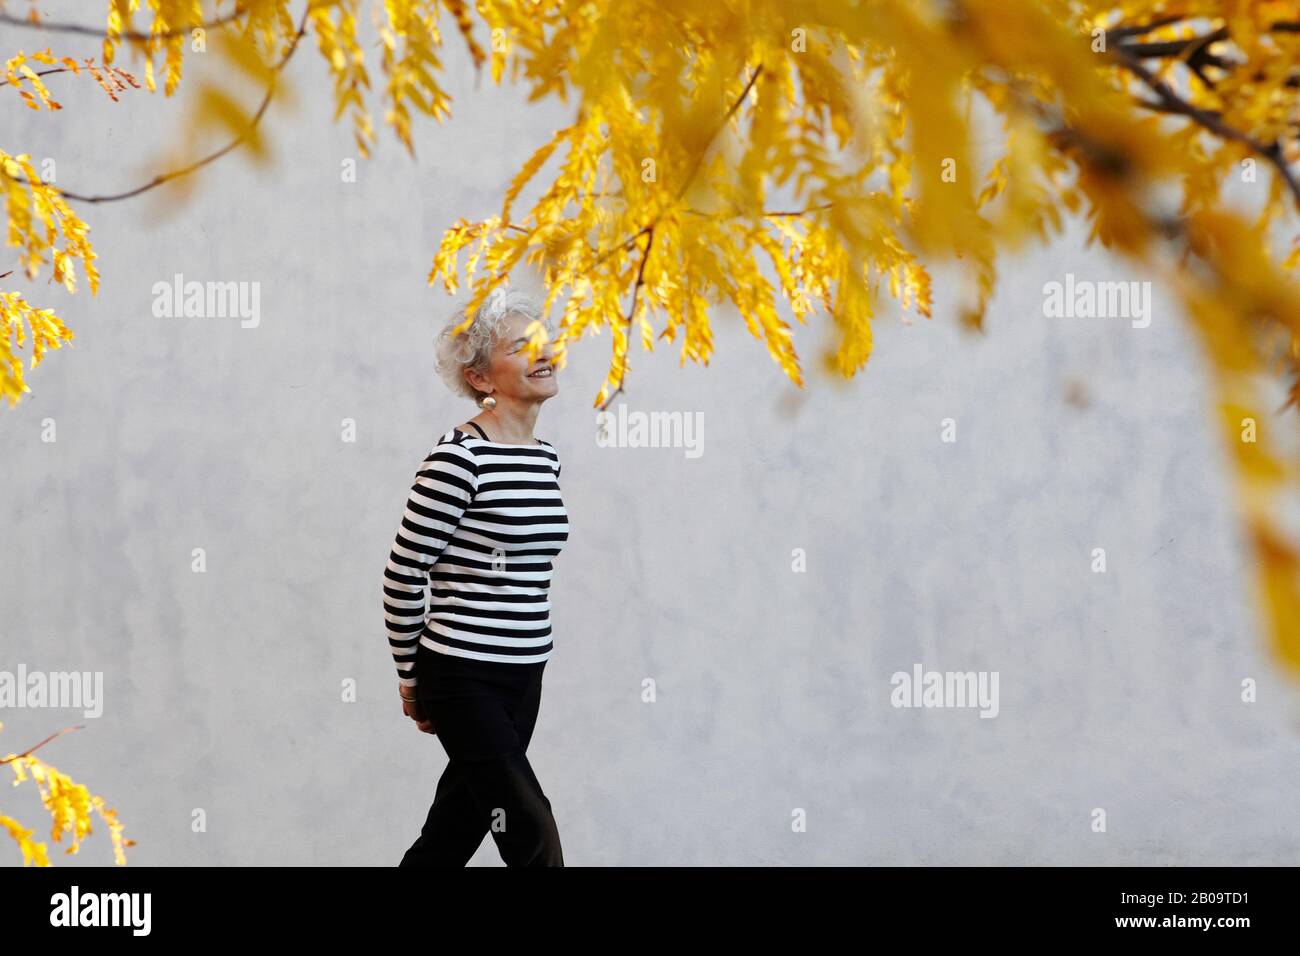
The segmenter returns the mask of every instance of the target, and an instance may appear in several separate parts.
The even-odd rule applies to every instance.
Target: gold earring
[[[481,407],[488,410],[494,409],[496,404],[496,399],[489,394],[481,398],[479,402],[480,406]]]

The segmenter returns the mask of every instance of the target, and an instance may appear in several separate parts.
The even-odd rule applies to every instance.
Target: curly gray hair
[[[436,362],[439,375],[455,394],[477,401],[484,395],[467,382],[464,372],[471,369],[484,373],[489,366],[495,346],[505,332],[505,318],[517,313],[532,321],[544,321],[547,334],[554,336],[553,323],[543,319],[541,307],[535,298],[523,292],[496,287],[488,296],[478,310],[471,325],[457,337],[452,334],[453,329],[467,319],[466,307],[461,306],[435,339]]]

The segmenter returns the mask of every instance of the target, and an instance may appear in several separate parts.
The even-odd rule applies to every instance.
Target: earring
[[[494,409],[496,404],[496,399],[489,394],[480,399],[479,403],[482,408],[489,410]]]

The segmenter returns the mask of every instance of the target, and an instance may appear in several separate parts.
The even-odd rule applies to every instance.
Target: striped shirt
[[[385,628],[401,685],[416,686],[415,664],[418,647],[477,661],[505,664],[545,662],[552,651],[549,590],[555,556],[561,552],[568,535],[568,521],[558,482],[561,466],[555,449],[547,442],[532,446],[492,442],[452,428],[439,440],[418,470],[384,573]],[[433,599],[426,604],[426,588]]]

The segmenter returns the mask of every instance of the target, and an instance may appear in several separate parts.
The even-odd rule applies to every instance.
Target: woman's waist
[[[437,668],[494,672],[502,670],[518,670],[543,667],[553,648],[553,644],[548,640],[544,644],[517,648],[515,653],[507,653],[505,646],[497,646],[497,652],[488,657],[487,651],[469,652],[443,642],[448,640],[435,632],[426,630],[422,635],[417,650],[417,668],[426,661]]]
[[[527,686],[540,675],[547,663],[545,659],[534,661],[495,661],[478,659],[434,649],[421,642],[416,660],[416,672],[418,684],[424,694],[453,693],[464,690],[466,680],[479,684],[487,683],[505,687]]]

